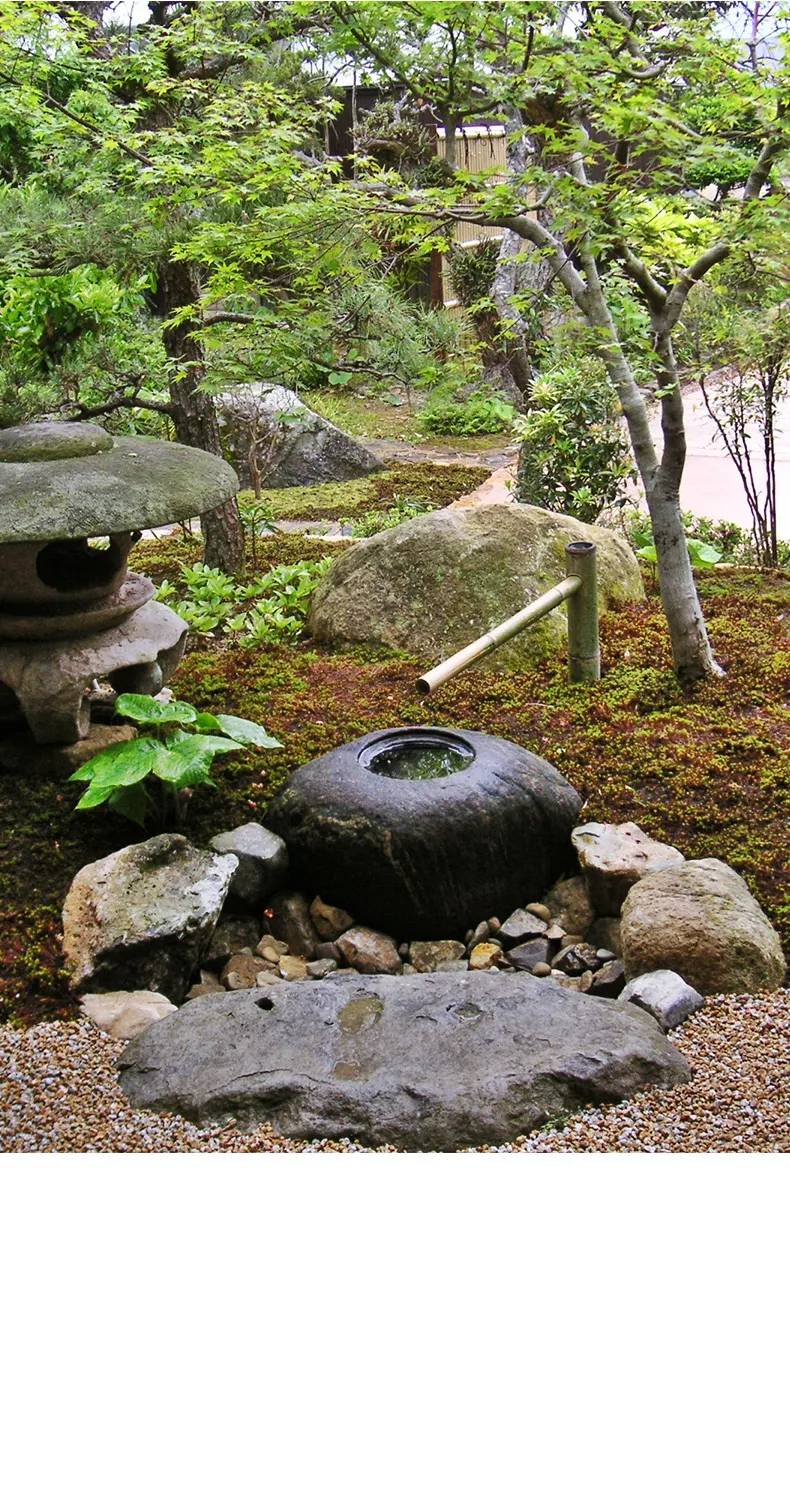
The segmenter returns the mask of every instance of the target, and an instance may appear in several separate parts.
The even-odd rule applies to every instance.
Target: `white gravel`
[[[506,1145],[476,1149],[497,1152],[784,1152],[790,1150],[790,991],[769,995],[717,997],[672,1037],[695,1070],[691,1083],[673,1090],[648,1092],[618,1105],[586,1110],[559,1128],[545,1130]],[[98,1032],[88,1021],[43,1023],[27,1030],[0,1026],[0,1150],[7,1152],[345,1152],[366,1150],[351,1140],[296,1142],[280,1137],[265,1125],[246,1135],[231,1127],[197,1127],[181,1119],[132,1109],[117,1083],[116,1061],[125,1046]]]

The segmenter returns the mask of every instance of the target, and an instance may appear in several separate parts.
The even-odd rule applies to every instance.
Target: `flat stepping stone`
[[[121,1086],[134,1105],[179,1114],[200,1122],[234,1118],[246,1127],[266,1120],[282,1135],[297,1138],[354,1138],[372,1146],[389,1143],[409,1150],[452,1151],[467,1145],[504,1143],[592,1102],[617,1102],[650,1086],[669,1087],[689,1080],[690,1068],[651,1015],[630,1004],[566,990],[550,980],[496,972],[415,974],[402,977],[346,974],[341,977],[196,998],[134,1040],[120,1059]]]

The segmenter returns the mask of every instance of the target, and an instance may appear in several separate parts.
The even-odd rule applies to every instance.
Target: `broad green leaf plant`
[[[164,826],[182,823],[189,790],[200,785],[214,785],[209,774],[215,756],[251,746],[262,749],[279,748],[281,743],[253,721],[225,714],[199,713],[192,705],[179,701],[162,702],[148,695],[124,694],[117,699],[115,712],[143,727],[146,732],[134,739],[101,752],[75,771],[69,780],[90,783],[76,807],[86,810],[106,804],[116,812],[142,827],[154,817]]]
[[[181,565],[183,584],[181,590],[167,579],[158,588],[156,598],[167,604],[196,632],[207,634],[218,631],[251,645],[288,643],[298,638],[303,631],[310,598],[320,579],[330,566],[331,558],[275,566],[250,584],[245,584],[203,564]]]

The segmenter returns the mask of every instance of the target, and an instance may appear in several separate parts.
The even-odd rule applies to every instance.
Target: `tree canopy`
[[[6,362],[0,397],[4,421],[45,408],[171,425],[180,440],[220,450],[212,392],[238,380],[271,379],[306,385],[365,371],[404,373],[425,357],[428,312],[404,296],[405,271],[433,250],[448,251],[459,221],[506,232],[498,270],[534,264],[540,275],[499,279],[495,304],[506,335],[554,309],[577,324],[585,355],[602,361],[618,399],[649,505],[677,672],[687,682],[715,670],[683,535],[678,496],[686,453],[677,337],[698,287],[734,260],[786,275],[787,199],[780,171],[787,144],[788,65],[783,26],[761,37],[758,8],[728,3],[552,4],[529,0],[418,0],[396,7],[376,1],[149,4],[147,19],[118,26],[112,6],[3,1],[0,5],[0,190],[5,212],[0,238],[0,346]],[[443,151],[415,169],[405,151],[383,151],[357,127],[356,89],[373,85],[397,124],[409,116]],[[503,121],[508,132],[508,176],[469,172],[456,145],[465,123]],[[351,153],[333,150],[333,125],[350,87],[355,118]],[[239,550],[232,505],[206,543],[227,561]],[[659,403],[662,437],[657,444],[648,418],[651,400]]]

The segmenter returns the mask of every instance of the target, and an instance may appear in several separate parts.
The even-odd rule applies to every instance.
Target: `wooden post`
[[[567,600],[569,680],[574,683],[600,680],[600,657],[597,589],[597,551],[594,542],[570,542],[566,548],[566,576],[580,578],[582,586]]]

